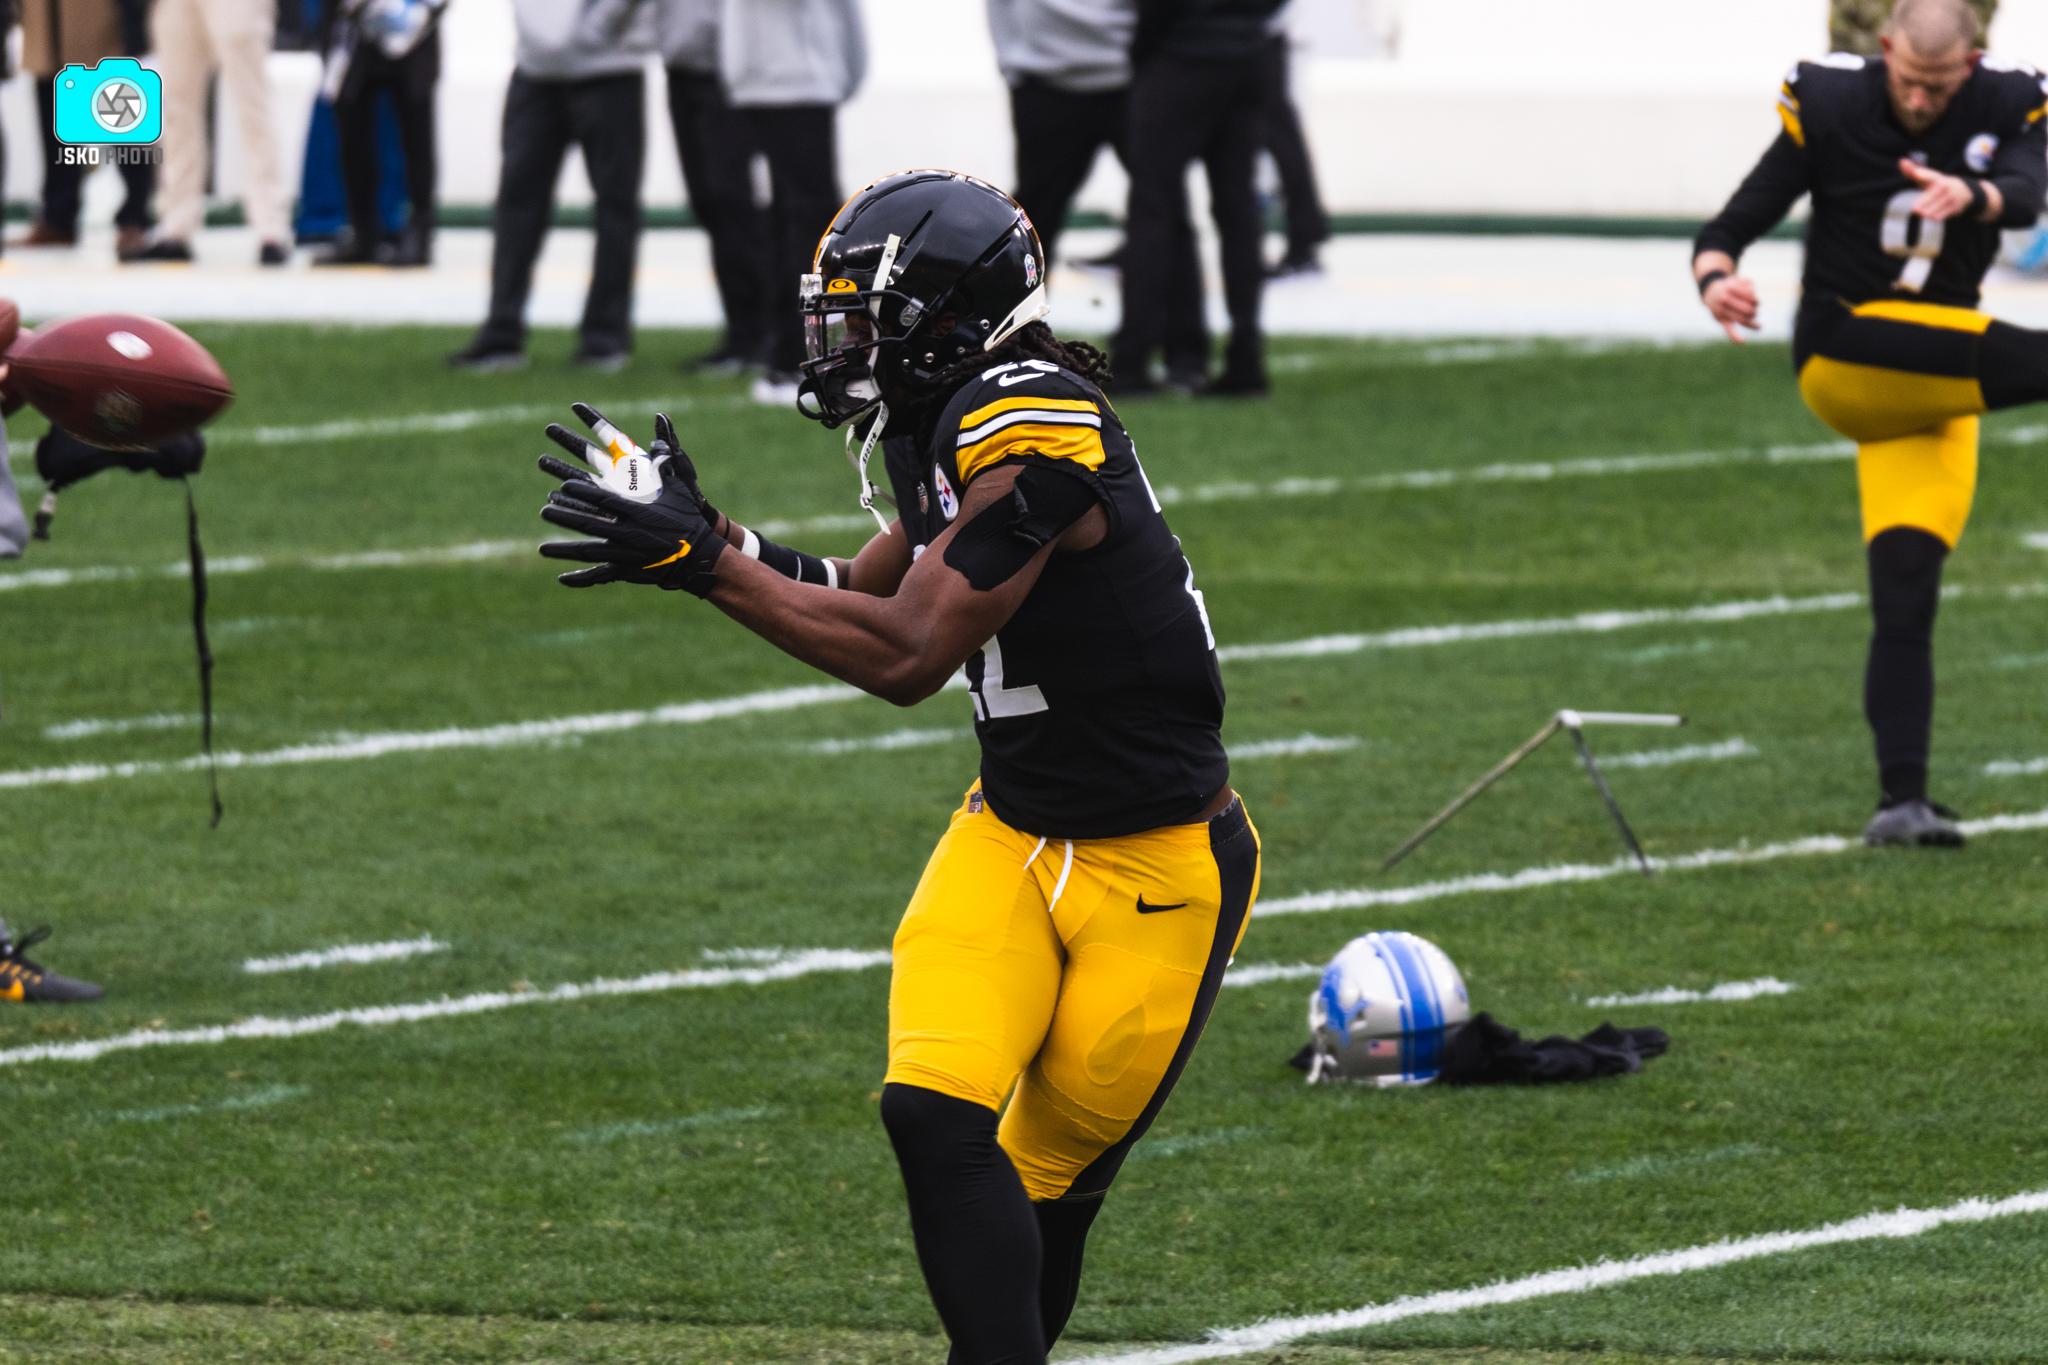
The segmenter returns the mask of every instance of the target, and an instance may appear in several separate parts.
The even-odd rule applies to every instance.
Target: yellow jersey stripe
[[[1875,300],[1852,309],[1854,316],[1887,319],[1944,329],[1983,334],[1994,319],[1989,314],[1975,310],[1907,300]]]
[[[1004,413],[1025,409],[1038,409],[1052,411],[1100,413],[1099,406],[1090,400],[1048,398],[1020,395],[1016,397],[1000,399],[966,415],[960,423],[961,432],[968,432],[994,417]]]
[[[1800,147],[1804,147],[1804,138],[1798,101],[1788,86],[1781,89],[1777,109],[1786,131]]]
[[[1090,425],[1019,422],[1004,427],[971,446],[958,451],[956,461],[963,488],[983,470],[1000,460],[1012,455],[1031,453],[1054,459],[1068,459],[1092,471],[1100,468],[1107,458],[1099,430]]]

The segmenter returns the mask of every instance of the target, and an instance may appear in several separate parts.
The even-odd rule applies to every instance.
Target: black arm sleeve
[[[1988,179],[1997,186],[2003,198],[2003,211],[1997,223],[2002,228],[2023,228],[2032,225],[2043,212],[2044,197],[2048,197],[2048,118],[2035,118],[2017,135],[2003,140],[1993,160]]]
[[[1810,170],[1806,150],[1787,133],[1781,132],[1718,215],[1703,228],[1694,241],[1694,257],[1705,251],[1721,251],[1738,260],[1747,247],[1781,221],[1800,197],[1810,189]]]

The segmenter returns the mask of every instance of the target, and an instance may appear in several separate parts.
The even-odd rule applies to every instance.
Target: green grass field
[[[884,949],[928,850],[976,769],[967,698],[948,691],[906,714],[870,699],[333,761],[245,763],[222,772],[226,820],[208,830],[203,775],[184,768],[66,782],[11,774],[191,757],[196,723],[85,727],[196,712],[178,489],[115,471],[65,493],[53,542],[0,569],[0,916],[58,927],[41,960],[109,987],[104,1003],[66,1010],[0,1006],[1,1360],[942,1360],[877,1109],[888,975],[879,967],[66,1060],[21,1059],[34,1046],[745,964],[731,950]],[[1227,647],[1368,634],[1349,652],[1227,661],[1231,746],[1317,735],[1355,746],[1239,761],[1232,777],[1264,835],[1266,900],[1615,859],[1615,832],[1560,740],[1387,876],[1379,857],[1559,707],[1685,712],[1686,731],[1592,731],[1603,755],[1743,741],[1736,756],[1610,770],[1649,851],[1664,858],[1857,832],[1875,797],[1859,695],[1867,616],[1854,604],[1422,643],[1386,631],[1860,593],[1862,567],[1851,461],[1765,454],[1833,439],[1798,403],[1783,348],[1611,349],[1282,341],[1270,403],[1151,402],[1124,412]],[[1482,1008],[1529,1034],[1655,1023],[1675,1044],[1637,1077],[1546,1090],[1309,1090],[1283,1062],[1303,1040],[1307,979],[1226,989],[1200,1052],[1098,1223],[1068,1356],[1861,1216],[2048,1189],[2038,1074],[2048,830],[1985,835],[1960,854],[1860,850],[1256,919],[1238,964],[1321,962],[1356,933],[1404,927],[1446,947]],[[653,333],[625,375],[571,372],[566,335],[541,335],[528,373],[454,379],[438,363],[453,330],[195,327],[241,386],[196,486],[211,559],[219,747],[242,755],[731,698],[824,681],[689,597],[622,587],[571,594],[520,543],[540,539],[539,410],[585,398],[644,432],[656,402],[673,413],[714,500],[745,522],[842,519],[790,537],[823,554],[854,551],[854,481],[831,433],[677,369],[708,337]],[[1583,1359],[2048,1360],[2048,1219],[2031,1214],[1369,1328],[1260,1358],[1573,1365]],[[1986,773],[1987,762],[2041,757],[2048,658],[2047,439],[2020,413],[1991,418],[1975,522],[1953,563],[1940,631],[1934,794],[1974,818],[2048,807],[2048,777]],[[394,961],[249,975],[244,958],[430,936],[447,949]],[[1798,990],[1753,1000],[1595,1008],[1587,998],[1773,976]],[[1507,478],[1491,466],[1692,453],[1715,457]],[[41,422],[26,412],[9,424],[20,474]],[[23,572],[135,570],[29,584]],[[430,432],[408,417],[482,412]],[[470,558],[405,553],[483,544]]]

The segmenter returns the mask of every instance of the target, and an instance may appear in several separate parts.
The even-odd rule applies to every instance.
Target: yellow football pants
[[[1034,1201],[1100,1195],[1162,1106],[1201,1033],[1226,968],[1245,930],[1259,877],[1258,837],[1239,801],[1208,822],[1169,826],[1109,840],[1045,840],[1011,828],[985,807],[978,786],[968,793],[930,859],[894,940],[887,1082],[928,1088],[1003,1112],[998,1137]]]
[[[1978,462],[1979,415],[1988,409],[1980,382],[1958,359],[1967,352],[1967,337],[1981,336],[1994,320],[1979,311],[1908,301],[1882,300],[1853,308],[1851,317],[1799,371],[1801,394],[1813,412],[1835,430],[1858,443],[1858,474],[1865,541],[1892,527],[1909,526],[1933,533],[1953,550],[1965,527],[1973,499]]]

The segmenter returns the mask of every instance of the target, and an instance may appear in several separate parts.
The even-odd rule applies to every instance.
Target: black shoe
[[[103,987],[47,971],[23,955],[24,950],[50,937],[49,926],[42,926],[28,933],[18,943],[12,940],[4,924],[0,921],[0,1000],[34,1003],[64,1003],[97,1000],[104,995]]]
[[[736,377],[744,373],[753,361],[749,355],[730,346],[721,347],[684,363],[685,373],[698,375],[724,377]]]
[[[523,349],[493,345],[478,340],[463,350],[449,354],[445,359],[449,368],[463,372],[481,374],[520,370],[527,367],[529,360]]]
[[[432,225],[412,222],[404,229],[383,260],[385,264],[397,268],[420,268],[432,265],[432,246],[434,230]]]
[[[193,253],[189,243],[171,239],[160,239],[127,258],[129,263],[192,263]]]
[[[1961,817],[1952,809],[1920,799],[1913,799],[1880,809],[1863,830],[1863,842],[1870,846],[1891,846],[1960,848],[1965,844],[1965,837],[1957,822]]]
[[[288,264],[290,259],[290,250],[286,245],[276,242],[263,242],[259,249],[258,264],[263,267],[279,267]]]
[[[622,349],[610,350],[579,348],[572,360],[572,364],[579,368],[614,375],[626,368],[631,359],[631,352]]]
[[[1211,386],[1206,364],[1191,364],[1184,365],[1169,364],[1163,386],[1167,390],[1190,397],[1201,396],[1207,393]]]
[[[1208,386],[1205,396],[1220,397],[1262,398],[1269,395],[1269,384],[1263,369],[1255,370],[1228,368]]]
[[[375,264],[375,244],[363,242],[350,228],[344,227],[336,233],[329,245],[311,257],[311,264],[320,267]]]
[[[1309,277],[1321,275],[1324,271],[1313,247],[1300,252],[1289,252],[1275,265],[1268,267],[1265,275],[1268,280]]]

